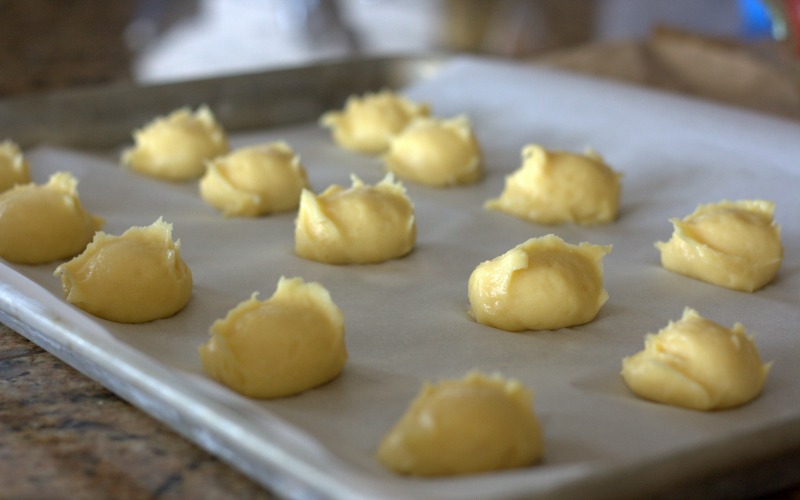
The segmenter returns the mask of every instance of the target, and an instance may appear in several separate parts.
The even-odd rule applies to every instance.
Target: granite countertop
[[[9,499],[54,498],[274,498],[265,489],[29,341],[0,323],[0,497]],[[725,71],[727,62],[739,56],[738,49],[712,50],[707,46],[688,44],[686,39],[663,37],[648,45],[620,45],[584,48],[541,58],[543,62],[581,71],[711,98],[721,95],[723,101],[786,116],[800,120],[800,88],[795,81],[785,81],[772,65],[753,60],[749,54],[742,55],[753,70],[764,70],[766,77],[751,79],[760,89],[769,88],[775,92],[754,94],[751,89],[741,88],[736,96],[727,89],[711,88],[689,74],[676,62],[699,58],[716,63],[718,71]],[[729,476],[743,480],[722,482],[716,480],[693,490],[720,496],[741,497],[743,491],[770,493],[769,499],[800,499],[800,453],[799,449],[756,466],[730,472]],[[729,69],[741,72],[743,67],[740,57]],[[715,85],[727,79],[718,77],[711,84]],[[775,476],[777,468],[788,472]]]
[[[161,424],[4,325],[0,324],[0,497],[8,499],[51,498],[105,498],[128,499],[151,498],[233,498],[265,499],[274,497],[261,487]]]

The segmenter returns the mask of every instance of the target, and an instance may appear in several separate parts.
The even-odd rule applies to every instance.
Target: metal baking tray
[[[83,204],[107,219],[111,234],[168,214],[196,280],[192,303],[176,317],[144,325],[118,325],[93,318],[65,304],[51,266],[0,265],[0,320],[92,378],[277,493],[288,497],[339,498],[525,498],[643,496],[667,491],[737,467],[745,467],[800,448],[800,391],[793,382],[800,374],[800,353],[790,331],[797,324],[800,287],[797,188],[797,124],[706,103],[542,68],[489,59],[427,56],[345,61],[262,73],[146,87],[117,86],[0,101],[0,136],[12,138],[29,150],[39,178],[61,167],[77,172]],[[415,99],[431,101],[436,115],[467,114],[473,121],[486,158],[487,178],[475,186],[442,190],[406,185],[417,207],[418,247],[408,258],[375,266],[326,266],[292,256],[292,214],[252,220],[225,220],[197,199],[196,185],[162,183],[115,168],[119,150],[130,142],[131,130],[179,106],[210,105],[236,145],[283,138],[298,148],[316,191],[335,181],[345,185],[351,172],[373,182],[382,176],[380,161],[338,150],[315,122],[323,112],[340,107],[348,96],[382,88],[402,89]],[[478,476],[424,480],[396,476],[382,469],[372,457],[378,441],[426,380],[458,377],[473,367],[522,379],[536,394],[535,407],[545,428],[546,456],[540,467]],[[326,284],[345,315],[351,358],[341,378],[297,397],[267,402],[250,401],[204,378],[193,350],[206,339],[209,323],[255,290],[268,297],[281,274],[297,275]],[[555,231],[569,242],[588,241],[616,246],[605,263],[610,300],[591,324],[555,332],[504,333],[476,324],[466,316],[466,280],[472,267],[529,238]],[[643,402],[628,393],[618,377],[620,358],[641,349],[644,335],[677,318],[687,304],[725,325],[739,320],[755,333],[765,359],[776,361],[763,395],[750,405],[726,412],[700,413]],[[689,213],[697,203],[724,197],[769,197],[777,201],[787,258],[776,283],[755,294],[743,294],[679,277],[659,268],[652,242],[669,237],[668,217]],[[609,227],[542,227],[483,210],[480,202],[501,192],[503,177],[519,165],[519,148],[530,141],[565,150],[592,146],[624,173],[621,221]],[[233,250],[241,257],[222,262],[214,259]]]
[[[119,146],[130,140],[131,132],[157,116],[181,106],[209,105],[225,128],[232,131],[292,124],[316,119],[325,111],[340,106],[349,94],[400,87],[431,75],[446,60],[445,56],[430,55],[415,57],[393,57],[345,60],[295,68],[277,69],[266,72],[219,77],[191,81],[143,86],[122,83],[116,85],[92,87],[0,100],[0,137],[13,137],[18,144],[25,147],[41,143],[87,149],[99,149]]]

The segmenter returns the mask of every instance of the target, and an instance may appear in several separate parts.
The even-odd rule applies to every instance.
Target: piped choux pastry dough
[[[699,206],[694,212],[683,219],[670,219],[674,227],[671,239],[666,242],[657,242],[656,247],[660,250],[662,266],[671,271],[713,284],[740,291],[753,292],[768,284],[777,275],[783,259],[783,248],[780,236],[780,227],[773,220],[775,203],[763,200],[744,200],[735,202],[725,201]]]
[[[497,375],[485,375],[479,372],[471,372],[463,379],[442,381],[436,384],[426,383],[406,412],[381,441],[377,454],[379,461],[388,468],[398,473],[419,476],[440,476],[472,474],[531,466],[541,460],[544,446],[540,424],[533,410],[531,394],[520,382]]]
[[[209,161],[207,169],[199,184],[201,197],[228,217],[253,217],[267,214],[295,210],[298,206],[302,189],[309,187],[307,175],[298,155],[284,141],[237,149],[229,154]]]
[[[181,108],[164,117],[159,117],[133,133],[135,145],[123,151],[121,158],[122,165],[136,172],[161,179],[175,181],[185,181],[195,179],[204,174],[206,167],[206,161],[228,152],[229,148],[227,138],[223,129],[207,106],[201,106],[194,113],[188,108]]]
[[[609,296],[603,286],[603,271],[602,260],[611,250],[611,246],[596,245],[585,243],[578,245],[568,244],[558,237],[551,234],[538,238],[532,238],[496,258],[479,264],[469,277],[468,292],[471,316],[480,323],[507,331],[556,329],[579,325],[592,321]]]
[[[362,96],[351,96],[346,102],[343,110],[326,112],[320,119],[320,124],[331,129],[333,139],[342,148],[365,154],[381,154],[388,148],[391,138],[403,131],[414,118],[429,115],[429,107],[425,104],[419,104],[388,90],[375,93],[367,93]]]
[[[205,372],[212,378],[248,397],[267,399],[295,395],[330,381],[340,374],[348,357],[344,334],[344,317],[340,309],[334,304],[328,291],[319,283],[306,283],[300,278],[287,279],[282,277],[274,294],[267,300],[259,301],[255,294],[229,311],[225,318],[215,321],[211,327],[211,339],[199,348],[199,355]]]
[[[61,259],[71,258],[82,252],[92,239],[96,231],[102,227],[103,219],[93,215],[85,210],[79,198],[77,187],[79,181],[69,172],[57,172],[50,177],[47,183],[41,185],[33,183],[18,185],[0,194],[0,257],[12,262],[22,264],[41,264]]]
[[[771,364],[763,364],[753,339],[746,334],[743,326],[739,322],[729,329],[701,316],[694,309],[686,308],[680,320],[671,322],[656,334],[648,334],[645,339],[645,349],[636,354],[623,359],[621,374],[626,384],[638,397],[666,404],[700,410],[719,410],[740,406],[754,399],[761,392]]]
[[[56,269],[54,274],[60,277],[66,300],[94,316],[121,323],[141,323],[172,316],[184,308],[191,298],[193,282],[191,271],[181,256],[180,242],[172,239],[172,225],[160,218],[151,225],[144,227],[131,227],[119,236],[98,232],[84,252]]]
[[[303,258],[331,264],[371,264],[402,257],[413,250],[416,239],[416,227],[414,207],[402,184],[395,181],[390,173],[383,180],[374,185],[367,185],[356,176],[352,176],[352,187],[346,188],[334,184],[317,196],[307,189],[303,191],[295,227],[295,252]]]
[[[463,115],[452,119],[442,120],[435,118],[417,118],[403,132],[392,139],[388,151],[383,158],[387,170],[400,178],[431,187],[447,187],[474,183],[483,177],[483,161],[481,149],[468,119]]]
[[[617,216],[621,189],[620,174],[611,169],[597,153],[590,151],[583,155],[559,151],[549,151],[537,145],[528,145],[522,151],[523,165],[505,179],[505,187],[499,198],[491,199],[484,204],[487,209],[499,211],[536,223],[550,225],[566,223],[575,223],[585,225],[606,224],[614,221]]]
[[[5,140],[0,145],[0,194],[18,184],[26,184],[31,182],[29,171],[30,167],[21,150],[18,145],[9,140]]]

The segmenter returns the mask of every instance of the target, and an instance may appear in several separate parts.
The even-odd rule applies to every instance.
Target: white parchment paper
[[[331,266],[303,260],[293,254],[293,213],[250,219],[225,219],[198,197],[196,183],[175,184],[144,178],[118,168],[115,156],[61,150],[44,145],[27,153],[36,182],[44,182],[54,171],[67,170],[78,176],[80,197],[88,210],[107,219],[105,231],[117,235],[132,225],[148,225],[161,216],[171,222],[195,281],[191,304],[175,317],[141,325],[122,325],[95,319],[64,303],[53,265],[34,266],[0,265],[0,276],[27,317],[51,318],[38,325],[66,350],[108,366],[116,377],[153,399],[153,414],[180,413],[171,425],[258,477],[260,464],[278,475],[256,478],[273,485],[284,476],[330,496],[461,498],[577,494],[606,495],[642,492],[800,443],[800,306],[800,201],[800,125],[706,103],[549,70],[475,58],[457,58],[433,78],[403,90],[414,99],[428,102],[440,118],[464,114],[470,118],[484,153],[486,178],[475,186],[434,189],[405,183],[417,209],[418,239],[416,250],[404,259],[368,266]],[[535,393],[535,409],[543,424],[546,446],[545,462],[536,468],[464,478],[425,480],[397,477],[373,460],[377,444],[426,380],[460,377],[473,368],[516,377]],[[323,283],[345,315],[350,358],[342,376],[328,385],[291,398],[262,402],[245,399],[205,378],[195,349],[207,339],[209,325],[254,291],[268,298],[283,274]],[[474,323],[467,315],[466,281],[475,266],[530,238],[554,232],[570,243],[613,244],[613,251],[605,258],[605,285],[611,297],[591,324],[556,331],[508,333]],[[738,320],[753,334],[764,359],[775,361],[762,396],[749,405],[725,412],[703,413],[640,401],[627,391],[618,374],[622,357],[642,349],[644,336],[679,318],[685,305],[728,327]],[[683,217],[701,203],[756,198],[775,200],[785,248],[785,262],[775,282],[751,295],[695,281],[663,270],[653,242],[670,238],[669,217]],[[591,146],[624,175],[620,221],[604,227],[541,226],[482,209],[482,202],[501,193],[504,177],[520,166],[521,148],[529,143],[579,152]],[[384,177],[380,160],[337,149],[324,129],[314,124],[236,134],[230,138],[234,147],[284,139],[299,153],[316,192],[333,183],[349,185],[351,172],[371,183]]]

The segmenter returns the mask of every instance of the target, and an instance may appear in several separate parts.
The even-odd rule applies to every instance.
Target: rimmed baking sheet
[[[796,341],[800,292],[800,209],[799,126],[794,123],[701,102],[542,68],[461,56],[446,63],[432,77],[408,84],[402,91],[413,99],[429,102],[438,117],[469,116],[483,150],[487,175],[478,185],[436,190],[405,183],[418,213],[418,245],[410,257],[377,265],[333,266],[306,261],[293,254],[293,213],[254,219],[225,219],[199,199],[196,183],[176,184],[145,178],[118,168],[115,154],[38,145],[27,150],[35,181],[43,182],[53,171],[68,170],[77,176],[84,206],[107,220],[104,230],[117,235],[132,225],[148,225],[160,216],[172,223],[196,282],[189,307],[174,317],[142,325],[122,325],[95,319],[64,303],[53,265],[31,266],[0,264],[0,319],[279,493],[342,498],[498,498],[579,495],[600,497],[642,494],[800,445],[800,344]],[[376,445],[426,380],[459,377],[474,368],[518,378],[536,394],[535,407],[544,427],[546,450],[544,463],[534,468],[462,478],[412,479],[388,473],[373,459]],[[207,338],[209,325],[254,291],[268,297],[282,274],[325,284],[345,317],[350,358],[342,376],[325,386],[291,398],[262,402],[245,399],[205,378],[195,350]],[[605,261],[605,285],[611,298],[591,324],[551,332],[506,333],[474,323],[467,315],[466,282],[473,267],[532,237],[553,232],[572,243],[584,241],[615,246]],[[639,401],[628,392],[618,375],[621,359],[643,347],[643,336],[678,318],[686,305],[727,326],[739,320],[753,334],[765,360],[775,361],[762,396],[743,408],[711,414]],[[749,198],[774,199],[787,255],[776,282],[753,294],[730,291],[670,273],[660,268],[654,242],[670,236],[669,217],[688,215],[700,203]],[[531,143],[579,152],[591,146],[624,175],[620,221],[604,227],[540,226],[482,209],[482,203],[502,191],[504,177],[519,166],[521,147]],[[316,192],[333,183],[348,185],[352,172],[372,183],[384,176],[380,160],[340,150],[314,121],[238,131],[230,135],[233,147],[284,139],[299,153]]]

